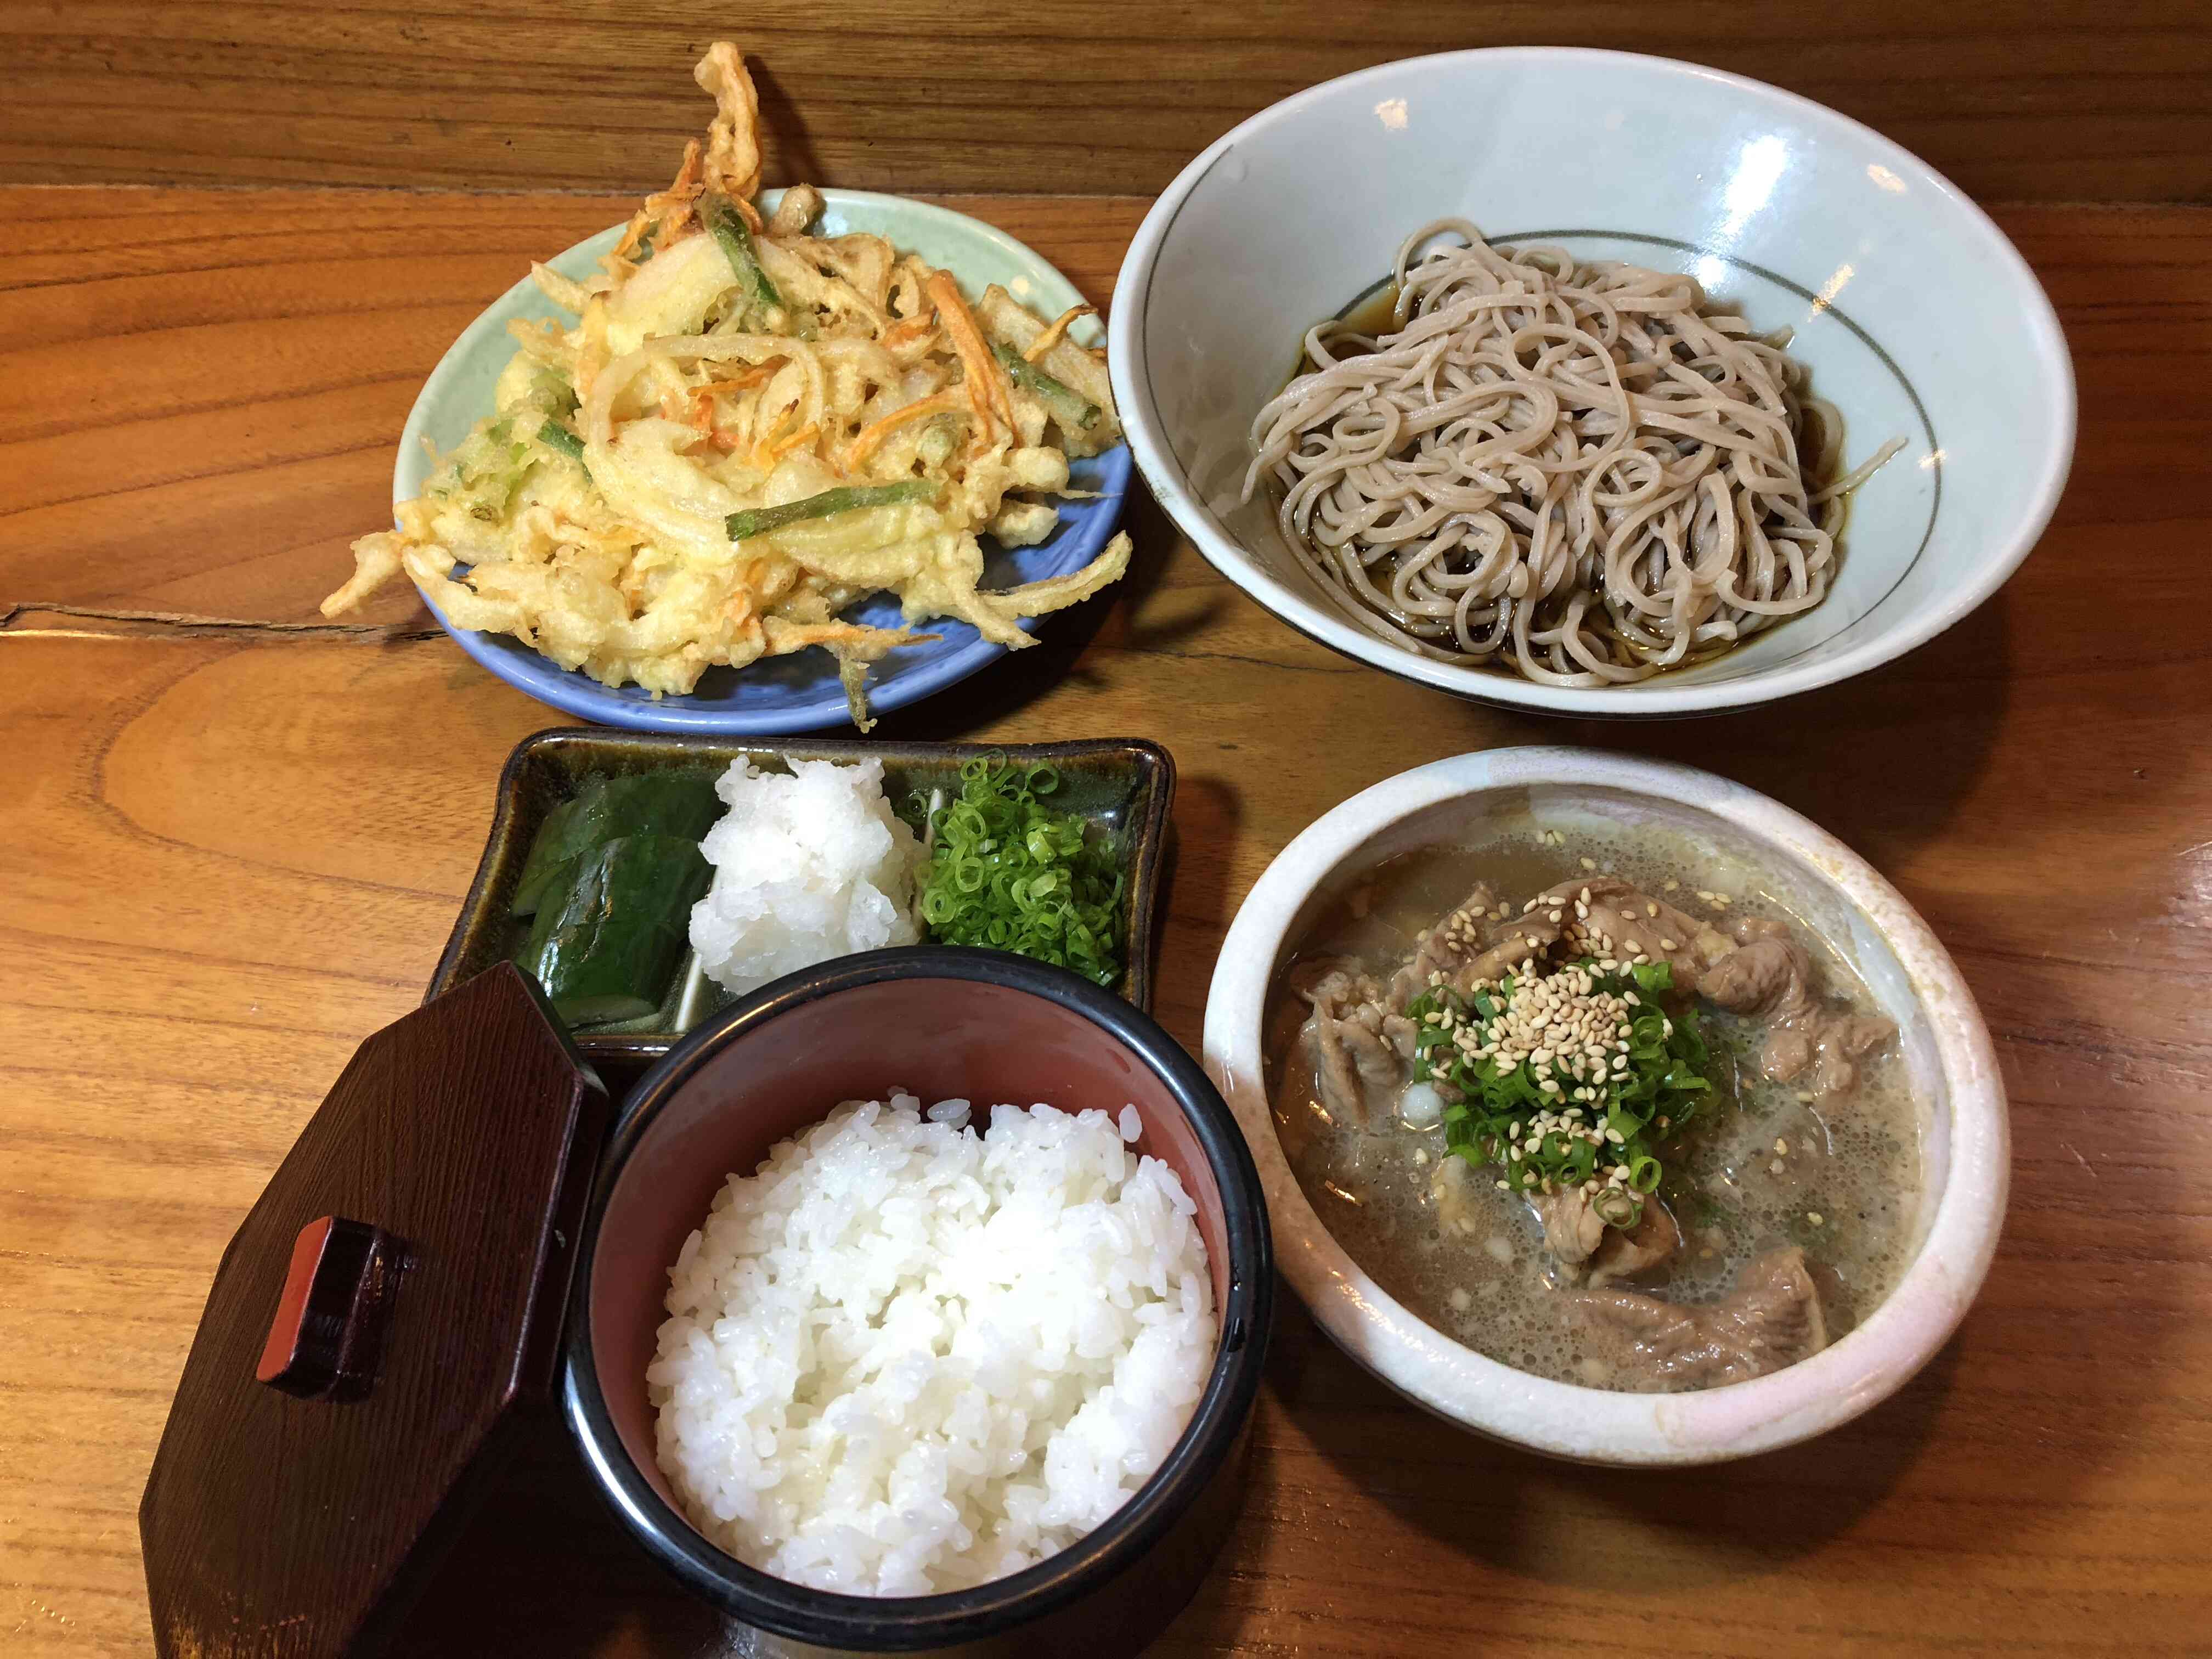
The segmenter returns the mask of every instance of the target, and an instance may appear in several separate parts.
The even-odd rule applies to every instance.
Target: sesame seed
[[[1770,1164],[1770,1172],[1778,1175],[1784,1172],[1785,1166],[1782,1159],[1778,1158]]]
[[[1823,1217],[1818,1212],[1808,1212],[1807,1219],[1812,1225],[1820,1226],[1824,1224]]]
[[[1786,1157],[1789,1152],[1789,1147],[1786,1139],[1778,1138],[1773,1144],[1777,1154]]]
[[[1670,938],[1662,938],[1660,942],[1662,950],[1672,951],[1678,947],[1678,941]]]
[[[1646,914],[1648,918],[1656,918],[1659,914],[1659,908],[1656,903],[1647,902]]]
[[[1595,860],[1586,856],[1581,858],[1579,861],[1583,868],[1588,871],[1595,871],[1597,867]]]

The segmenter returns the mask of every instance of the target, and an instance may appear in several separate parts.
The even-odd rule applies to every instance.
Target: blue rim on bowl
[[[815,649],[735,669],[713,668],[690,695],[657,697],[635,685],[611,689],[580,672],[567,670],[513,637],[456,628],[426,597],[431,613],[465,653],[495,676],[549,706],[599,724],[628,729],[769,737],[836,727],[849,719],[835,661]],[[993,281],[1048,318],[1083,300],[1074,285],[1042,257],[1002,231],[945,208],[876,192],[826,189],[823,225],[830,234],[871,231],[955,274],[971,295]],[[393,478],[394,505],[418,496],[432,470],[423,442],[453,447],[491,407],[492,386],[512,354],[507,322],[562,316],[526,277],[471,322],[428,376],[404,426]],[[1007,550],[986,539],[986,589],[1070,573],[1091,562],[1116,531],[1132,472],[1130,452],[1124,443],[1100,456],[1071,462],[1071,483],[1096,497],[1063,501],[1060,526],[1040,545]],[[925,625],[937,638],[895,649],[869,672],[870,709],[879,714],[906,707],[972,674],[1007,653],[964,623],[946,619]],[[589,276],[622,232],[614,226],[544,262],[577,279]],[[878,593],[847,611],[852,620],[878,626],[899,625],[897,599]],[[768,191],[762,199],[771,210],[781,192]]]

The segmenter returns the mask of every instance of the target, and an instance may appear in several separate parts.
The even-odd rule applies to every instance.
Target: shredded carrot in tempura
[[[958,410],[966,406],[968,401],[958,390],[949,389],[910,404],[862,429],[848,447],[842,459],[843,470],[848,473],[855,472],[894,430],[914,421]]]
[[[714,399],[720,395],[740,393],[768,381],[783,367],[787,360],[778,356],[730,379],[712,381],[691,390],[688,422],[705,435],[712,436]],[[735,446],[723,446],[726,453]]]
[[[818,423],[810,423],[799,430],[777,441],[769,447],[768,453],[770,459],[775,459],[815,441],[819,436],[820,429]]]
[[[1015,424],[1008,391],[1003,375],[951,274],[941,270],[933,272],[925,286],[961,362],[972,404],[985,428],[985,441],[995,438],[994,418],[1011,431]]]
[[[1095,308],[1088,304],[1079,304],[1069,308],[1054,319],[1022,354],[1025,361],[1033,364],[1040,361],[1064,337],[1068,328],[1076,321],[1084,317],[1096,314]]]
[[[775,357],[732,378],[711,381],[695,389],[693,396],[710,398],[720,394],[739,392],[764,383],[785,365],[786,358]]]

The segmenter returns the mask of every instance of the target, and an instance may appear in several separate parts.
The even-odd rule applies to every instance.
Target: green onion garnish
[[[721,247],[741,288],[750,289],[752,299],[765,306],[781,309],[783,302],[777,289],[760,265],[750,228],[734,206],[721,198],[708,198],[702,204],[701,213],[703,222]]]
[[[538,434],[539,441],[580,463],[583,461],[585,451],[583,441],[578,435],[556,420],[549,418],[542,425]]]
[[[1099,407],[1057,379],[1042,371],[1002,342],[994,345],[994,351],[1015,385],[1036,397],[1062,425],[1071,429],[1088,429],[1097,424],[1102,412]]]
[[[937,481],[915,478],[886,484],[838,487],[780,506],[740,511],[726,515],[726,531],[732,541],[747,539],[799,521],[862,509],[913,501],[936,501],[943,489]]]
[[[1510,1188],[1525,1193],[1559,1191],[1594,1182],[1592,1206],[1610,1226],[1632,1228],[1664,1176],[1660,1151],[1691,1121],[1711,1091],[1707,1047],[1694,1010],[1670,1013],[1656,1000],[1673,990],[1672,969],[1662,962],[1603,970],[1586,959],[1535,976],[1552,1018],[1539,1036],[1523,1028],[1515,1005],[1530,987],[1513,975],[1463,998],[1448,986],[1431,987],[1407,1009],[1416,1024],[1414,1076],[1439,1086],[1448,1103],[1443,1116],[1448,1150],[1478,1167],[1491,1167]],[[1571,1028],[1589,1039],[1542,1047]]]
[[[1122,876],[1104,839],[1090,835],[1081,816],[1054,812],[1043,801],[1059,789],[1059,774],[1047,764],[1024,768],[981,757],[963,765],[960,793],[931,815],[934,841],[922,890],[922,914],[933,938],[940,942],[1009,951],[1068,969],[1102,985],[1112,987],[1121,977]]]

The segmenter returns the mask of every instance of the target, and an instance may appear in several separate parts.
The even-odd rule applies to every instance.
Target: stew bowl
[[[1297,836],[1262,875],[1233,920],[1212,982],[1205,1018],[1205,1060],[1250,1142],[1265,1186],[1282,1273],[1328,1334],[1368,1370],[1413,1401],[1463,1427],[1547,1455],[1603,1465],[1711,1463],[1795,1443],[1848,1421],[1891,1395],[1926,1363],[1960,1323],[1989,1268],[2004,1212],[2009,1172],[2006,1100],[1988,1034],[1971,994],[1947,952],[1905,899],[1866,862],[1804,817],[1747,788],[1686,767],[1565,748],[1521,748],[1462,756],[1409,771],[1353,796]],[[1683,1393],[1622,1393],[1544,1379],[1486,1357],[1419,1319],[1351,1258],[1308,1200],[1278,1139],[1263,1030],[1273,989],[1310,924],[1352,884],[1397,854],[1479,838],[1486,821],[1535,812],[1548,823],[1595,819],[1612,826],[1656,825],[1757,867],[1775,904],[1808,922],[1848,957],[1878,1005],[1899,1025],[1898,1059],[1919,1106],[1921,1189],[1912,1222],[1917,1242],[1899,1283],[1855,1327],[1811,1356],[1752,1380]]]

